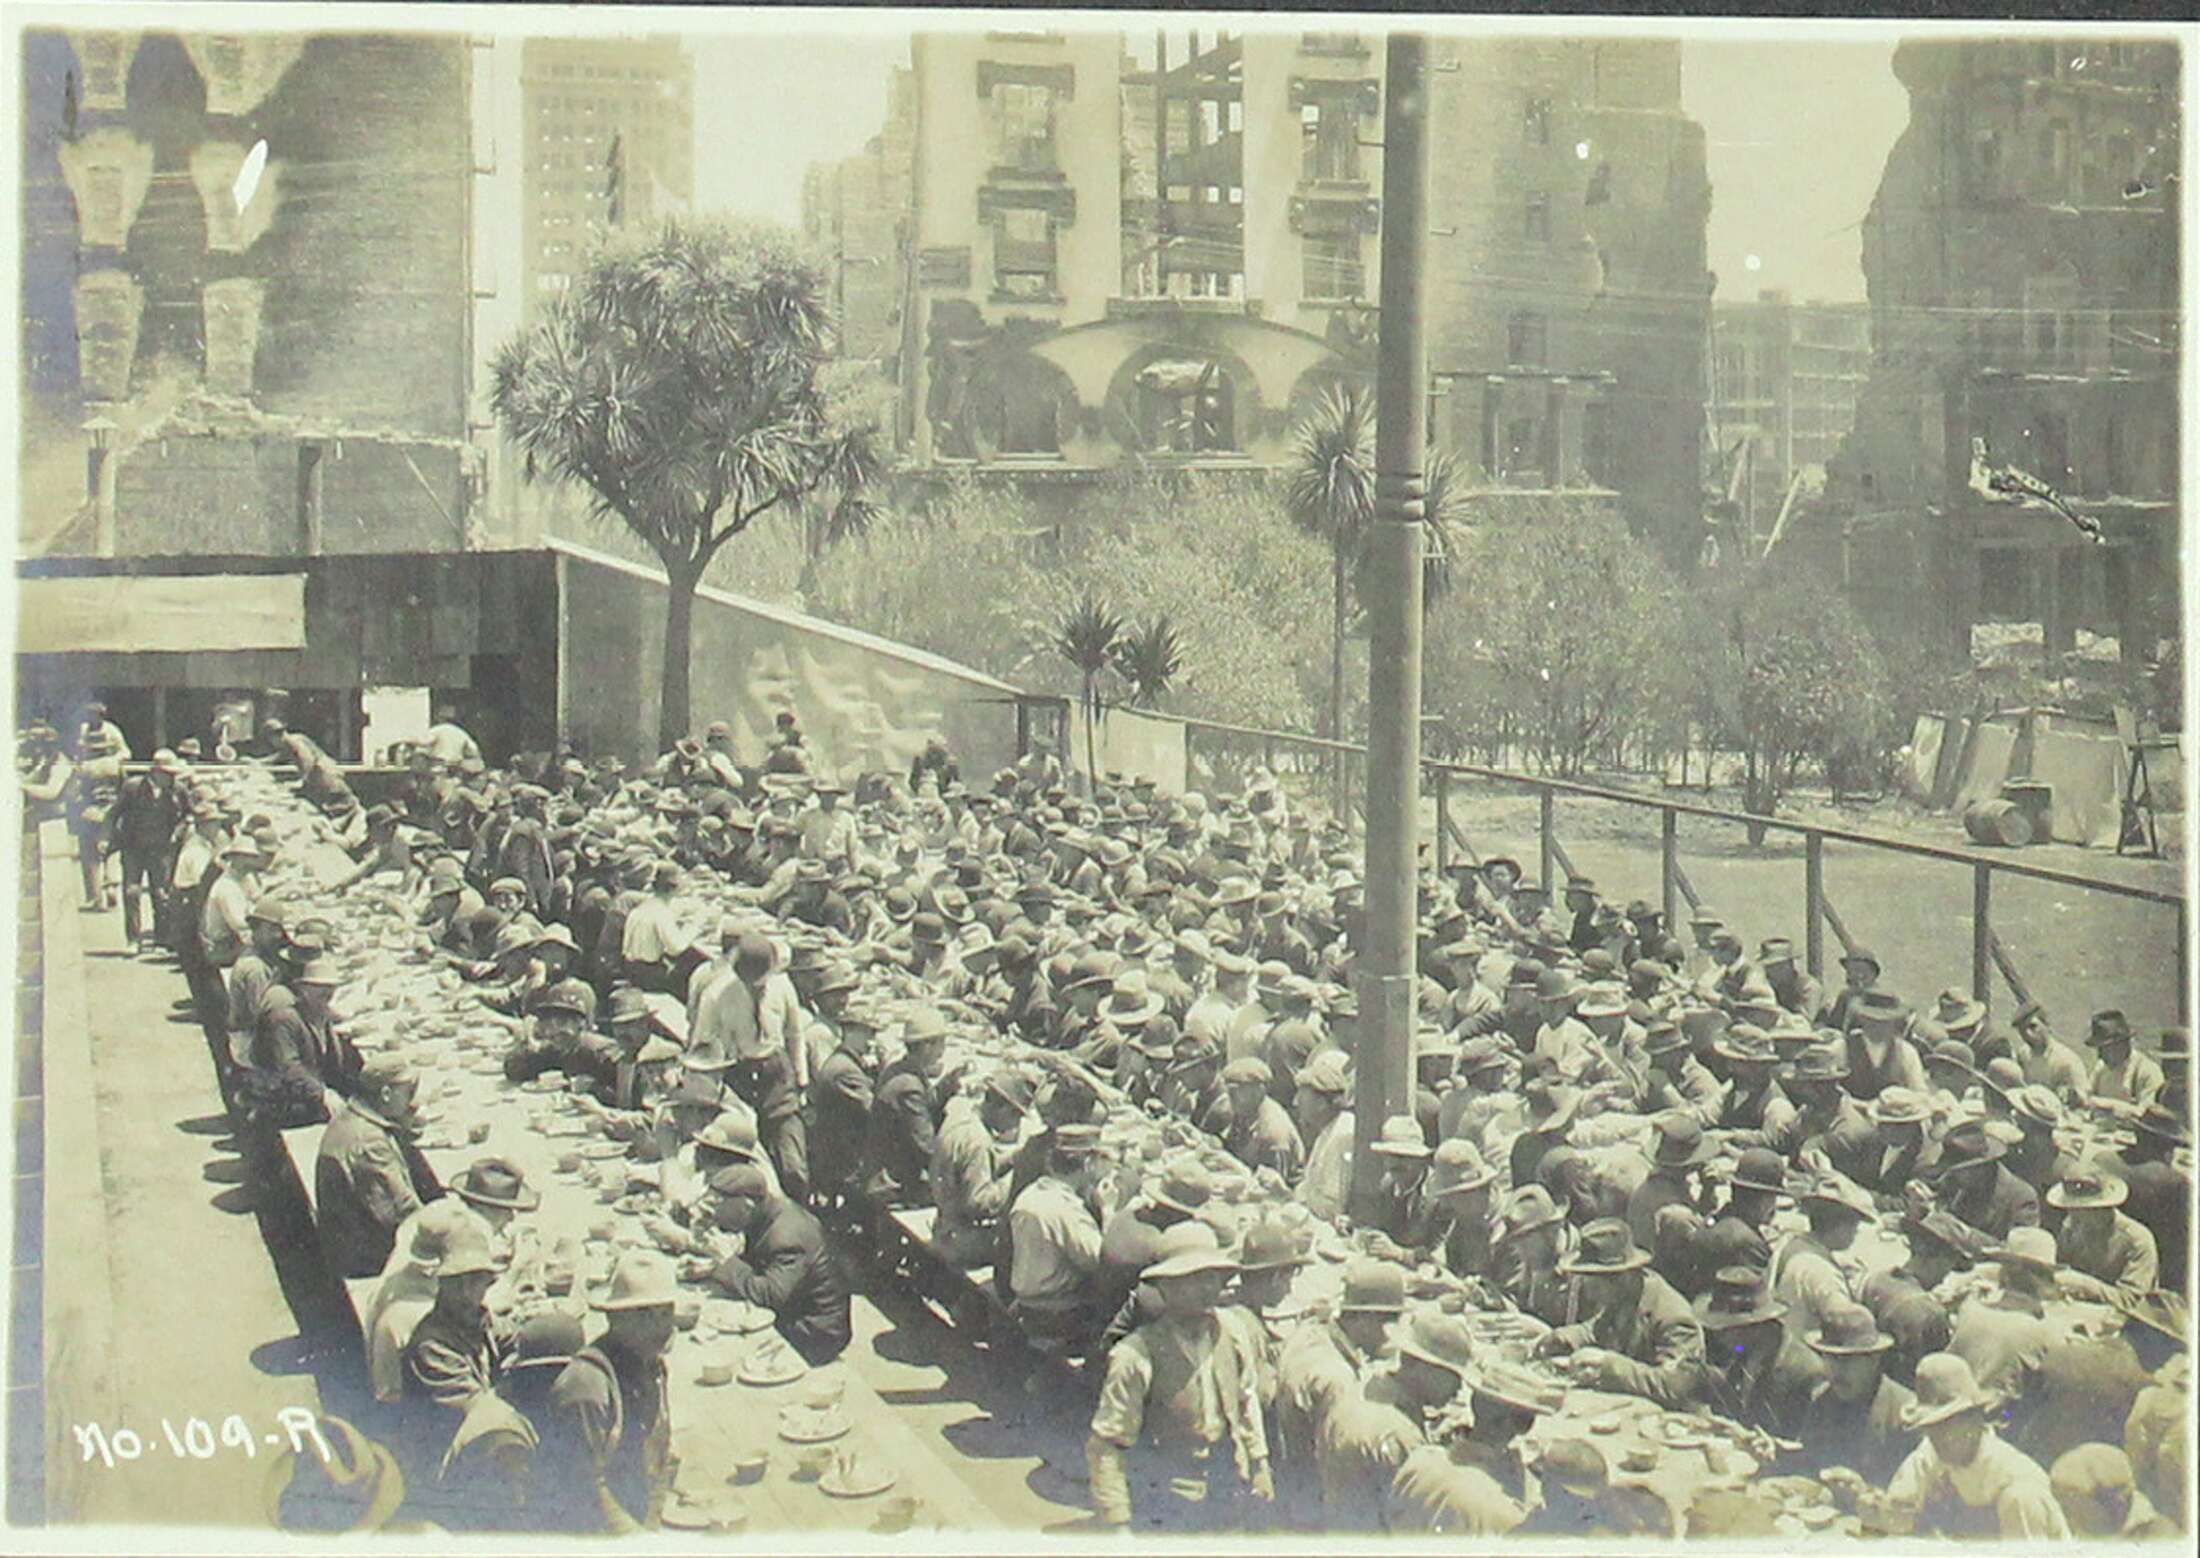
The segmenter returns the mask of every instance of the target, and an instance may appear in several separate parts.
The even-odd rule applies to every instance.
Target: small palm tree
[[[1169,617],[1164,613],[1153,618],[1144,627],[1121,638],[1114,647],[1115,672],[1130,686],[1134,702],[1154,708],[1171,688],[1182,664],[1180,637]]]
[[[1356,387],[1335,387],[1324,393],[1295,434],[1286,489],[1286,507],[1293,524],[1328,547],[1332,563],[1332,640],[1330,696],[1325,734],[1337,741],[1343,739],[1344,659],[1352,581],[1375,510],[1375,473],[1372,398]]]
[[[1087,770],[1090,781],[1097,784],[1096,728],[1104,710],[1102,680],[1115,665],[1116,647],[1126,633],[1125,619],[1088,594],[1060,621],[1053,634],[1053,648],[1077,670],[1081,678],[1081,703],[1086,719]]]

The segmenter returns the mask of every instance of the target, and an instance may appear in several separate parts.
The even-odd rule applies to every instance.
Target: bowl
[[[830,1446],[816,1446],[799,1451],[795,1457],[794,1479],[800,1481],[817,1481],[832,1466],[834,1451]]]
[[[567,1152],[560,1155],[556,1161],[557,1172],[570,1175],[581,1172],[583,1161],[579,1154],[574,1152]]]
[[[485,1141],[491,1132],[492,1126],[487,1122],[479,1122],[470,1127],[466,1137],[470,1144],[479,1144]]]
[[[706,1362],[701,1366],[699,1378],[701,1383],[708,1386],[723,1386],[731,1383],[734,1377],[734,1367],[730,1361],[722,1360],[712,1360]]]
[[[693,1330],[699,1322],[702,1312],[702,1298],[693,1294],[681,1294],[675,1299],[674,1312],[676,1324],[680,1330]]]
[[[762,1480],[768,1468],[769,1456],[762,1454],[751,1454],[736,1458],[727,1480],[734,1485],[750,1485]]]

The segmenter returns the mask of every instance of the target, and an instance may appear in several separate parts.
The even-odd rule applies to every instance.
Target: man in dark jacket
[[[2178,1115],[2157,1104],[2129,1121],[2134,1143],[2104,1165],[2107,1171],[2125,1182],[2129,1192],[2122,1212],[2155,1235],[2161,1287],[2183,1294],[2188,1286],[2187,1264],[2193,1214],[2193,1186],[2191,1177],[2178,1169],[2171,1156],[2176,1148],[2189,1144],[2189,1134]]]
[[[170,878],[175,842],[184,817],[177,782],[183,766],[173,753],[164,748],[156,754],[151,771],[123,781],[110,817],[113,841],[121,860],[124,925],[127,939],[135,949],[166,939],[170,918]]]
[[[235,1085],[238,1102],[255,1125],[270,1130],[290,1129],[331,1119],[333,1100],[355,1095],[363,1067],[355,1047],[333,1031],[329,1003],[339,977],[333,961],[324,956],[308,957],[285,981],[269,984],[257,1002],[246,1060]]]
[[[398,1226],[424,1203],[440,1195],[442,1189],[411,1140],[417,1125],[413,1107],[419,1079],[407,1061],[379,1053],[362,1066],[355,1093],[322,1136],[316,1164],[314,1208],[328,1271],[344,1279],[379,1275],[388,1262]]]
[[[1999,1163],[2005,1149],[2000,1141],[1988,1135],[1981,1125],[1968,1124],[1956,1127],[1943,1140],[1940,1168],[1934,1183],[1940,1207],[1995,1244],[2004,1242],[2012,1228],[2041,1226],[2039,1195]]]
[[[872,1105],[871,1172],[866,1186],[870,1196],[882,1205],[910,1207],[929,1204],[929,1170],[936,1134],[955,1078],[940,1075],[947,1030],[943,1017],[927,1008],[911,1015],[904,1034],[905,1055],[881,1076]]]
[[[720,1232],[742,1241],[739,1250],[716,1261],[710,1279],[734,1297],[772,1310],[779,1333],[812,1367],[831,1362],[846,1348],[852,1336],[849,1285],[814,1216],[785,1197],[773,1194],[761,1170],[752,1164],[735,1164],[714,1174],[709,1182],[712,1222]]]

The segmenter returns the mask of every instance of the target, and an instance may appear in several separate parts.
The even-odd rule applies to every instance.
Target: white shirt
[[[185,838],[179,847],[172,875],[172,886],[180,891],[195,888],[215,862],[215,845],[194,829]]]
[[[689,1055],[752,1061],[778,1053],[787,1056],[796,1088],[807,1088],[809,1077],[808,1050],[804,1040],[805,1019],[796,990],[784,974],[768,974],[759,993],[737,975],[718,980],[704,993],[690,1038]]]
[[[1316,1218],[1329,1222],[1341,1216],[1345,1211],[1351,1180],[1355,1120],[1352,1110],[1343,1111],[1309,1144],[1306,1164],[1297,1191],[1298,1198]]]
[[[685,953],[693,939],[680,927],[672,901],[652,895],[630,911],[623,932],[622,955],[628,962],[650,964],[670,961]]]
[[[426,736],[424,747],[439,763],[454,767],[469,759],[478,759],[482,756],[478,745],[468,732],[454,723],[440,722],[431,726]]]
[[[800,853],[802,858],[846,862],[853,859],[859,826],[853,813],[836,805],[830,812],[821,806],[804,813],[800,819],[801,840]]]
[[[1015,1200],[1008,1217],[1012,1243],[1011,1290],[1016,1299],[1029,1302],[1065,1304],[1084,1296],[1085,1284],[1100,1264],[1102,1232],[1089,1207],[1071,1186],[1050,1174],[1039,1177]]]
[[[2047,1474],[2035,1461],[2001,1439],[1989,1428],[1970,1466],[1954,1468],[1942,1461],[1929,1439],[1925,1439],[1900,1466],[1888,1484],[1886,1499],[1893,1507],[1916,1511],[1937,1492],[1948,1489],[1970,1508],[1996,1510],[2002,1537],[2066,1541],[2072,1536]]]

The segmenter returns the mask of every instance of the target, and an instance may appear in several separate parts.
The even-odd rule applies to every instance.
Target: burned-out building
[[[1363,379],[1372,368],[1381,212],[1382,45],[1372,35],[1266,30],[1125,37],[1105,32],[924,34],[912,41],[912,122],[898,363],[903,451],[915,466],[1011,473],[1029,486],[1078,483],[1129,458],[1222,469],[1273,466],[1286,459],[1292,428],[1329,385]],[[1645,40],[1451,39],[1436,50],[1429,292],[1434,435],[1494,486],[1617,489],[1640,527],[1691,548],[1700,517],[1701,386],[1710,294],[1703,249],[1708,199],[1701,130],[1679,111],[1679,45]]]
[[[2079,625],[2117,635],[2128,660],[2175,625],[2178,555],[2180,58],[2174,43],[2060,39],[1905,41],[1893,64],[1912,101],[1910,123],[1892,151],[1863,233],[1875,352],[1851,436],[1829,472],[1828,520],[1841,526],[1849,589],[1868,616],[1883,624],[1945,620],[1952,650],[1968,652],[1972,625],[1981,620],[2040,621],[2049,649],[2068,648]],[[1987,466],[2006,465],[2041,480],[2100,531],[2104,545],[2047,506],[1996,501],[1973,480],[1974,441]]]

